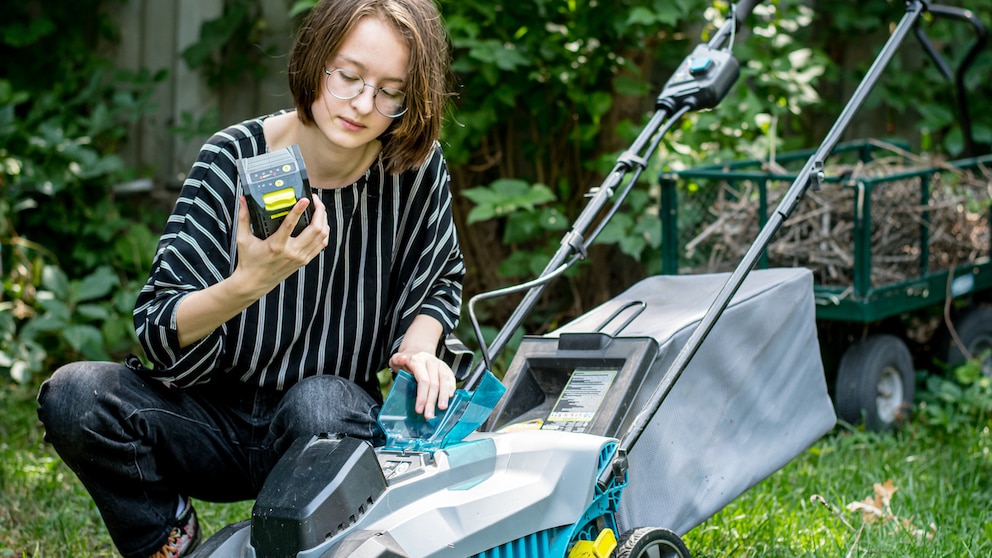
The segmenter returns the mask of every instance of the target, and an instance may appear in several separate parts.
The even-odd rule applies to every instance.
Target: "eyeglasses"
[[[374,106],[379,113],[389,118],[396,118],[404,114],[408,110],[405,106],[405,92],[396,88],[386,87],[377,87],[367,84],[361,75],[350,71],[339,68],[328,70],[324,68],[326,76],[326,84],[328,92],[336,98],[342,100],[350,100],[360,96],[366,87],[372,87],[374,91]]]

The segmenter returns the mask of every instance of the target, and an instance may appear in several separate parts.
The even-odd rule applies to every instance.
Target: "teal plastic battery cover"
[[[507,389],[491,372],[486,371],[476,389],[470,391],[462,389],[456,390],[447,408],[432,419],[427,419],[415,410],[417,384],[412,375],[404,371],[399,371],[380,412],[378,421],[386,436],[385,450],[432,452],[460,442],[469,434],[479,428],[487,419]]]

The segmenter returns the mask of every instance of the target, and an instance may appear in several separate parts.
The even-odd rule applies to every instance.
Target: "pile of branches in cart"
[[[840,177],[840,181],[827,183],[819,190],[809,189],[767,249],[768,267],[806,267],[813,270],[817,284],[842,287],[852,284],[855,264],[855,209],[869,203],[871,218],[870,260],[872,284],[876,286],[906,281],[934,272],[951,268],[989,256],[990,244],[989,214],[992,209],[992,169],[980,165],[970,169],[960,169],[951,164],[898,155],[858,164],[835,166],[828,169],[828,176]],[[708,253],[707,261],[686,271],[696,273],[727,271],[740,261],[760,229],[757,182],[741,180],[732,187],[725,182],[709,211],[714,220],[684,246],[687,254]],[[767,191],[769,210],[774,210],[790,184],[772,182]],[[924,177],[897,178],[928,169]],[[924,203],[925,188],[930,191]]]

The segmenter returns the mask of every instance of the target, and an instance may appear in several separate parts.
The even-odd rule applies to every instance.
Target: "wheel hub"
[[[887,423],[894,422],[898,417],[903,401],[903,387],[901,375],[895,367],[890,366],[883,369],[878,382],[876,404],[877,411],[880,419]]]

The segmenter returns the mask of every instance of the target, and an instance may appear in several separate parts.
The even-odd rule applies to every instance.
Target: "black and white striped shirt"
[[[237,199],[240,189],[235,160],[267,152],[262,125],[264,117],[234,125],[214,135],[206,142],[186,181],[161,238],[149,279],[138,296],[134,316],[137,334],[147,356],[154,364],[153,377],[183,387],[206,382],[236,382],[283,391],[310,374],[334,374],[349,378],[380,399],[376,372],[383,369],[414,317],[423,313],[438,319],[448,334],[455,326],[459,315],[464,267],[452,215],[449,175],[439,146],[422,167],[400,174],[386,174],[380,159],[353,185],[336,190],[313,190],[327,208],[330,231],[329,243],[320,255],[244,311],[195,344],[181,349],[176,328],[176,308],[185,295],[221,281],[234,270],[236,255]]]

